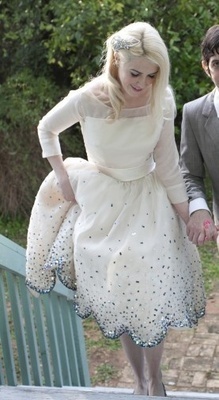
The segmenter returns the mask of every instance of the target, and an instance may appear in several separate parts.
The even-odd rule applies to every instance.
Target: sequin
[[[26,285],[39,293],[48,293],[54,288],[57,277],[65,286],[74,291],[73,305],[78,317],[87,318],[90,314],[95,318],[105,336],[114,339],[125,333],[129,334],[135,343],[144,347],[153,347],[164,339],[170,327],[177,328],[190,328],[196,326],[199,318],[203,316],[205,311],[205,297],[199,256],[196,248],[187,238],[184,226],[175,213],[164,188],[156,174],[152,172],[135,180],[120,181],[99,171],[98,165],[82,159],[72,158],[65,161],[66,168],[74,189],[77,203],[66,202],[63,198],[52,171],[41,186],[36,198],[32,212],[28,233]],[[112,142],[110,134],[110,125],[105,127],[103,119],[98,129],[98,124],[87,129],[93,133],[93,141],[89,138],[95,160],[95,153],[99,147],[108,150]],[[139,135],[135,141],[136,157],[138,163],[139,154],[147,153],[148,140],[154,135],[147,135],[147,120],[143,119],[133,126],[134,136]],[[124,136],[124,145],[127,141],[127,132],[121,128],[117,132],[120,139]],[[108,139],[106,147],[100,146],[99,141]],[[156,141],[150,144],[152,148],[156,145]],[[89,126],[92,121],[86,121]]]

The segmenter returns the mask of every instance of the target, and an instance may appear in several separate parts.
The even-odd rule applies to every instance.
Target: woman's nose
[[[145,77],[141,76],[138,76],[138,80],[137,78],[136,83],[137,85],[142,87],[145,83]]]

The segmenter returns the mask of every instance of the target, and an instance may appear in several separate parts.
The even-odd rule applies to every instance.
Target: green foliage
[[[214,0],[171,0],[167,2],[163,0],[128,0],[121,1],[109,0],[46,0],[10,0],[12,1],[0,0],[0,89],[1,103],[0,114],[1,164],[2,170],[0,176],[0,213],[4,215],[25,215],[29,213],[38,186],[42,178],[48,170],[47,163],[41,160],[41,154],[36,133],[36,127],[40,118],[72,88],[77,88],[101,70],[101,58],[105,40],[113,32],[125,25],[138,20],[148,21],[157,28],[168,47],[172,66],[171,83],[175,92],[177,104],[176,135],[179,140],[182,107],[185,102],[202,95],[213,88],[212,84],[201,69],[200,60],[200,42],[207,28],[218,22],[219,3]],[[86,156],[79,130],[77,126],[62,135],[63,156]]]
[[[111,33],[127,23],[133,22],[137,16],[137,10],[132,1],[118,2],[110,0],[99,1],[95,0],[73,2],[69,0],[62,2],[55,0],[48,4],[49,11],[53,16],[50,24],[42,22],[40,27],[42,31],[46,31],[50,33],[44,42],[45,47],[48,51],[47,54],[49,64],[57,65],[60,74],[67,72],[71,81],[72,87],[76,88],[93,76],[99,71],[103,46],[106,39]]]
[[[0,151],[1,167],[3,172],[0,176],[0,211],[3,216],[22,216],[27,215],[39,186],[40,182],[48,171],[47,161],[42,162],[41,155],[41,150],[36,132],[36,128],[40,114],[51,107],[58,90],[55,85],[43,76],[37,78],[33,76],[30,70],[22,70],[21,72],[8,77],[8,78],[0,87],[0,96],[1,100],[0,115],[0,136],[1,146]]]
[[[177,129],[177,133],[179,133],[181,121],[181,113],[183,104],[195,98],[203,95],[214,88],[211,81],[205,74],[201,67],[201,63],[200,44],[203,37],[208,28],[214,24],[218,24],[219,2],[204,0],[196,1],[180,0],[171,0],[168,2],[162,0],[157,1],[156,13],[153,11],[152,2],[147,2],[151,4],[149,20],[159,31],[165,42],[168,48],[172,67],[171,72],[171,81],[176,97],[178,113],[176,123]]]
[[[6,237],[23,247],[26,247],[26,241],[27,231],[28,221],[24,219],[15,218],[11,219],[5,218],[0,218],[0,234],[1,234]]]
[[[92,385],[94,386],[100,383],[105,384],[117,376],[119,372],[117,368],[116,368],[111,364],[105,362],[99,365],[98,365],[95,371],[95,375],[92,376],[91,381]]]
[[[219,255],[218,250],[216,244],[212,242],[210,242],[200,247],[199,250],[200,255],[202,263],[203,272],[205,287],[207,294],[209,294],[212,290],[215,284],[215,283],[219,281],[219,267],[218,269]]]
[[[97,323],[93,317],[86,318],[88,319],[83,320],[83,327],[86,333],[85,332],[86,347],[88,354],[91,350],[94,351],[101,348],[102,349],[109,349],[113,351],[116,351],[121,348],[121,343],[119,339],[109,339],[105,337],[102,333],[100,333],[99,327]]]
[[[10,2],[4,0],[0,0],[0,53],[1,57],[0,76],[0,82],[3,82],[8,76],[18,72],[24,68],[30,68],[34,73],[39,70],[42,75],[46,74],[48,70],[46,63],[46,55],[44,51],[42,40],[43,38],[39,27],[41,19],[49,18],[44,11],[44,4],[43,0],[24,0],[20,1],[16,0],[10,0]]]

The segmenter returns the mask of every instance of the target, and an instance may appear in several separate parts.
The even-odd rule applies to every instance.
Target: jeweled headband
[[[139,44],[140,42],[141,41],[132,37],[127,37],[126,39],[121,37],[122,36],[115,36],[112,40],[111,44],[114,51],[117,51],[125,49],[128,50],[132,47],[133,47]]]

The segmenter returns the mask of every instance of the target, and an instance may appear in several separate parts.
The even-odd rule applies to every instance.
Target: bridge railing
[[[25,285],[25,250],[0,234],[0,385],[14,386],[19,385],[46,386],[90,386],[90,381],[85,346],[82,322],[73,309],[70,292],[58,282],[51,294],[41,295],[37,298],[31,295]]]

